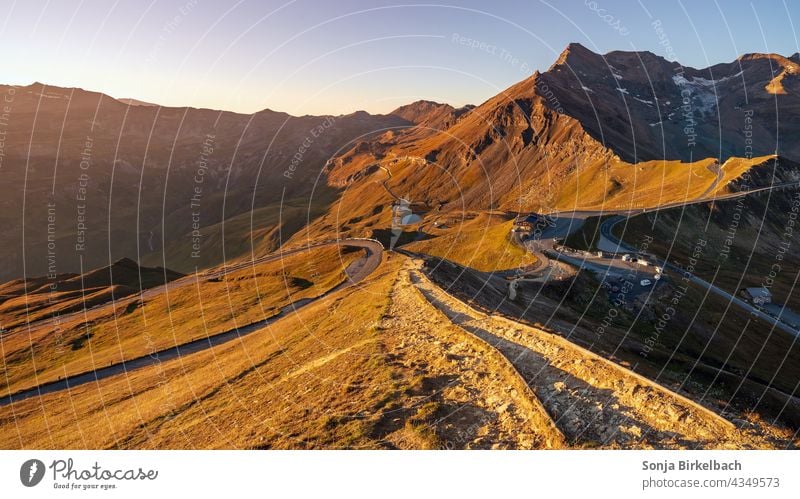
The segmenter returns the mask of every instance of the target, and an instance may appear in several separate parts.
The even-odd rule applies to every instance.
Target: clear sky
[[[35,81],[62,86],[74,86],[166,105],[185,105],[248,112],[269,108],[296,114],[340,114],[362,109],[371,112],[387,112],[400,105],[422,98],[460,105],[481,102],[538,69],[545,70],[569,42],[579,42],[598,53],[614,50],[648,50],[696,68],[729,61],[746,52],[772,52],[789,55],[799,50],[800,0],[727,1],[723,0],[550,0],[417,2],[413,0],[217,0],[1,0],[0,44],[3,48],[0,83],[27,85]],[[660,21],[661,35],[653,27]]]

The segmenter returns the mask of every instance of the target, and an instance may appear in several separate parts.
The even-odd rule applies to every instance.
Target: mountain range
[[[537,72],[479,105],[460,108],[421,100],[384,115],[300,116],[265,110],[250,115],[204,109],[159,107],[130,99],[118,100],[97,92],[35,84],[25,87],[0,86],[0,92],[9,102],[0,129],[3,134],[3,184],[0,242],[5,249],[0,280],[53,273],[79,272],[129,257],[144,264],[187,272],[240,257],[273,251],[288,241],[332,236],[331,230],[350,235],[370,235],[391,225],[389,205],[398,193],[429,210],[496,208],[513,212],[668,203],[687,193],[718,192],[733,188],[754,168],[760,181],[797,179],[800,144],[789,139],[800,132],[800,55],[747,54],[731,62],[697,70],[646,52],[595,53],[578,44],[570,44],[546,72]]]
[[[1,186],[0,338],[4,353],[0,389],[0,446],[21,447],[140,448],[354,448],[445,449],[648,448],[758,449],[799,447],[800,299],[794,291],[800,271],[796,217],[800,212],[797,86],[799,55],[749,54],[729,63],[696,70],[645,52],[596,53],[571,43],[548,70],[535,73],[476,106],[459,107],[420,99],[384,115],[295,116],[267,109],[253,114],[171,107],[45,84],[0,87],[0,172]]]

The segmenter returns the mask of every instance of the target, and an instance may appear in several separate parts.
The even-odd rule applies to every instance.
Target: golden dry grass
[[[728,186],[729,183],[737,179],[758,165],[767,165],[769,160],[775,158],[775,155],[769,155],[767,156],[748,158],[729,158],[722,166],[722,170],[724,174],[724,179],[717,187],[714,194],[725,194],[731,192]]]
[[[519,409],[508,378],[486,352],[468,345],[464,333],[435,312],[401,276],[405,256],[389,253],[380,267],[359,286],[343,289],[236,342],[227,343],[216,348],[65,391],[0,407],[0,448],[429,448],[492,444],[535,447],[539,422],[508,416]],[[526,446],[514,438],[524,430],[529,434]],[[405,302],[417,315],[397,307]],[[464,383],[470,379],[481,384]]]
[[[98,385],[86,384],[70,390],[0,408],[0,448],[138,448],[359,447],[376,445],[369,430],[373,425],[357,415],[372,411],[392,410],[394,399],[411,388],[384,357],[379,323],[389,304],[389,292],[396,276],[398,257],[390,258],[360,286],[342,290],[241,339],[200,353],[105,380]]]
[[[19,279],[0,285],[0,324],[7,330],[24,327],[33,322],[58,315],[63,315],[119,299],[145,289],[158,286],[181,277],[181,274],[158,267],[154,268],[141,267],[131,260],[122,259],[109,266],[87,271],[83,275],[71,274],[61,274],[52,279],[45,277],[35,277],[24,279]]]
[[[715,186],[714,158],[708,158],[689,163],[678,161],[647,161],[634,164],[614,160],[607,167],[602,160],[585,165],[561,187],[556,205],[560,210],[603,209],[608,210],[650,208],[729,193],[728,183],[738,178],[755,166],[766,162],[771,156],[749,158],[730,158],[721,165],[722,179]]]
[[[345,280],[345,269],[362,251],[341,251],[335,247],[326,247],[296,254],[288,257],[235,271],[217,280],[191,275],[180,282],[184,284],[140,303],[135,301],[106,306],[89,312],[86,317],[79,313],[56,327],[51,324],[32,328],[30,332],[21,330],[2,337],[5,361],[0,377],[7,384],[2,392],[7,393],[72,374],[86,371],[151,353],[196,339],[269,318],[290,302],[319,295]]]
[[[450,260],[464,266],[487,272],[512,269],[534,264],[536,260],[535,256],[513,243],[510,238],[510,232],[514,221],[491,214],[482,214],[470,220],[459,221],[458,216],[452,217],[457,223],[445,230],[432,231],[437,237],[408,244],[403,247],[410,251],[427,254]]]
[[[715,163],[715,159],[706,159],[691,163],[683,163],[679,161],[649,161],[632,164],[621,161],[614,161],[607,168],[603,162],[595,162],[584,167],[568,180],[561,189],[556,206],[562,210],[585,209],[630,209],[652,207],[669,203],[695,199],[704,193],[713,183],[717,176],[708,168]]]
[[[463,448],[475,445],[485,449],[500,441],[505,446],[528,448],[539,445],[537,423],[525,419],[527,412],[502,402],[509,394],[509,378],[494,358],[429,305],[400,272],[407,259],[402,255],[389,253],[375,272],[358,286],[342,289],[241,339],[205,351],[65,391],[0,407],[0,448]],[[408,307],[423,318],[408,314]]]
[[[170,239],[164,250],[150,253],[142,256],[143,265],[164,265],[173,270],[189,273],[226,262],[247,260],[273,252],[292,234],[299,230],[305,224],[307,219],[316,217],[321,213],[330,201],[330,193],[324,189],[315,199],[310,207],[307,199],[288,199],[283,202],[269,204],[229,218],[221,222],[205,226],[201,229],[200,245],[197,258],[186,258],[194,251],[192,237],[177,237]]]

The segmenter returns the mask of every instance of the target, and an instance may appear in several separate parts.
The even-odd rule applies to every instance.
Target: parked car
[[[640,285],[644,287],[651,285],[653,283],[648,279],[643,279],[640,281]]]

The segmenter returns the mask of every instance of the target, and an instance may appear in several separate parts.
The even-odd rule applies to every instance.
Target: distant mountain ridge
[[[0,322],[5,330],[20,327],[41,318],[51,317],[80,310],[125,297],[166,283],[182,277],[182,274],[159,267],[152,268],[142,267],[130,259],[124,258],[104,267],[88,270],[79,275],[70,273],[32,277],[0,283]]]
[[[402,106],[389,113],[391,115],[397,116],[417,125],[432,128],[442,128],[452,125],[460,116],[474,108],[474,106],[468,105],[457,109],[448,104],[444,104],[426,100],[420,100],[410,104]]]
[[[774,179],[796,179],[800,160],[800,143],[790,139],[800,133],[800,95],[797,54],[787,58],[774,54],[747,54],[732,62],[700,70],[669,61],[652,53],[615,51],[601,56],[576,43],[568,45],[550,68],[513,85],[438,129],[421,126],[365,140],[329,162],[328,179],[331,185],[358,193],[359,186],[384,180],[379,165],[392,172],[392,192],[439,209],[501,209],[511,211],[545,211],[608,207],[624,208],[673,202],[692,197],[737,190],[743,176],[755,167],[760,180],[766,171],[775,172]],[[380,222],[366,211],[359,216],[370,225]],[[318,224],[322,229],[335,223],[329,219]],[[359,210],[354,201],[347,204],[349,210]]]
[[[793,178],[800,153],[800,99],[800,55],[746,54],[731,62],[696,70],[648,52],[595,53],[578,44],[570,44],[546,72],[537,72],[479,105],[460,108],[425,100],[407,104],[384,116],[361,111],[341,116],[295,116],[267,109],[249,115],[222,111],[126,103],[96,92],[34,84],[27,87],[0,86],[0,93],[14,93],[3,152],[4,181],[11,187],[0,200],[1,243],[5,249],[0,280],[49,273],[48,242],[56,242],[56,272],[80,272],[81,257],[85,268],[100,267],[123,257],[186,272],[235,258],[272,251],[310,225],[321,236],[340,226],[359,235],[369,223],[373,229],[387,224],[385,206],[392,197],[375,186],[385,182],[388,169],[395,192],[431,207],[527,211],[632,203],[649,192],[664,194],[663,183],[703,177],[710,184],[713,170],[730,158],[755,158],[738,164],[720,188],[778,153],[781,178]],[[349,225],[333,212],[347,205]],[[77,236],[87,239],[84,252],[75,251]],[[53,209],[56,220],[49,235],[46,223]],[[362,193],[358,201],[342,201],[345,194]],[[79,229],[79,211],[85,214],[85,229]]]
[[[18,277],[70,272],[107,265],[123,257],[187,272],[252,252],[272,251],[336,196],[317,180],[326,160],[354,140],[362,139],[373,133],[414,126],[402,117],[358,112],[342,116],[295,116],[267,109],[250,115],[216,110],[129,104],[101,93],[34,83],[28,86],[0,86],[0,94],[8,97],[9,110],[0,126],[4,135],[2,154],[3,195],[0,199],[0,244],[4,249],[0,269],[0,282]],[[316,205],[309,208],[309,197],[313,190]],[[225,227],[225,219],[237,219]]]
[[[787,58],[777,54],[746,54],[729,63],[718,64],[702,69],[690,68],[648,52],[630,52],[616,51],[603,55],[592,52],[579,44],[570,44],[551,68],[539,77],[551,89],[566,113],[579,120],[588,133],[628,161],[659,159],[695,160],[706,157],[755,156],[777,153],[795,160],[800,159],[800,144],[788,139],[800,131],[800,67],[797,53]]]

